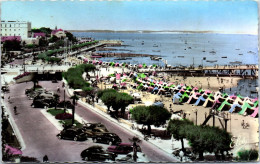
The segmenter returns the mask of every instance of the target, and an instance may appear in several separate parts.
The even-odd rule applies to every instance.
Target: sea
[[[201,33],[192,33],[188,34],[180,33],[121,33],[89,32],[73,32],[73,35],[77,37],[90,37],[96,40],[121,40],[124,44],[119,47],[110,47],[114,50],[104,51],[99,51],[102,52],[123,53],[146,54],[159,56],[166,60],[168,65],[175,66],[187,66],[194,65],[195,67],[201,65],[205,66],[224,65],[233,65],[258,64],[258,35],[238,34],[223,34]],[[160,66],[164,66],[165,62],[151,60],[150,57],[133,57],[132,59],[120,61],[123,62],[145,64],[149,65],[156,64]],[[108,57],[100,59],[103,61],[113,61],[118,57]]]
[[[122,53],[147,54],[161,57],[166,61],[168,65],[175,66],[194,66],[196,67],[200,65],[206,66],[223,65],[244,65],[249,64],[258,65],[258,35],[238,34],[224,34],[202,33],[122,33],[88,32],[73,32],[73,35],[77,37],[84,37],[93,38],[96,40],[121,40],[124,44],[119,47],[106,47],[114,50],[102,51],[99,52]],[[243,80],[240,80],[237,87],[230,88],[226,88],[225,92],[229,94],[239,94],[253,98],[258,97],[258,93],[254,92],[258,89],[258,79],[247,79]],[[150,57],[133,57],[128,60],[118,60],[119,62],[123,62],[135,64],[145,64],[149,65],[156,64],[163,67],[166,64],[162,60],[158,61],[151,60]],[[99,59],[103,61],[116,61],[116,57],[106,57]]]

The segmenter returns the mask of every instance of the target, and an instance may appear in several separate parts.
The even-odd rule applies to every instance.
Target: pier
[[[258,65],[241,65],[237,66],[226,66],[198,67],[194,68],[190,67],[172,67],[160,69],[158,68],[154,70],[146,69],[140,69],[139,72],[145,73],[154,72],[152,71],[160,72],[173,73],[188,76],[227,76],[254,77],[258,77]]]

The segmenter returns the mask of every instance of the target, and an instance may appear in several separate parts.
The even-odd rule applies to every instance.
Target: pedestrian
[[[60,92],[60,88],[58,86],[57,88],[57,92]]]
[[[18,107],[14,106],[14,114],[17,115],[17,108]]]
[[[43,162],[49,162],[48,157],[46,154],[43,158]]]

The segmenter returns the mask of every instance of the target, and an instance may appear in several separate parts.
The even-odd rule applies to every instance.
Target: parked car
[[[100,123],[85,123],[83,127],[83,129],[88,130],[98,129],[102,129],[104,131],[108,132],[108,131],[105,126],[106,125],[104,125]]]
[[[1,90],[4,92],[9,92],[10,91],[8,86],[2,86]]]
[[[97,128],[91,129],[83,129],[85,128],[81,129],[85,132],[83,133],[87,133],[85,134],[89,135],[87,136],[92,138],[98,135],[102,135],[100,134],[105,133],[109,132],[103,129],[95,129]]]
[[[115,161],[116,155],[117,154],[110,153],[103,150],[103,147],[95,145],[96,146],[92,146],[86,149],[81,152],[81,157],[83,160],[90,161],[100,161],[111,160]]]
[[[45,106],[48,107],[54,107],[55,105],[55,101],[53,97],[45,97],[37,96],[33,99],[33,103],[31,105],[32,107],[37,108],[44,108]]]
[[[121,144],[109,146],[107,149],[108,152],[111,152],[117,154],[127,154],[133,151],[133,145],[129,143],[119,143]],[[137,151],[140,152],[141,152],[141,149],[139,145],[137,145]]]
[[[122,141],[119,137],[119,136],[114,133],[102,133],[100,134],[96,134],[96,136],[92,136],[94,137],[92,139],[94,143],[103,143],[111,145],[114,144],[112,145],[116,145],[122,142]]]
[[[58,134],[57,135],[58,138],[61,139],[67,139],[76,141],[80,140],[85,141],[83,140],[87,140],[87,137],[85,133],[83,133],[81,129],[73,128],[67,128],[69,129],[64,129]]]

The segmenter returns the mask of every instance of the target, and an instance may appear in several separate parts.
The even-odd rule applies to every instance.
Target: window
[[[7,31],[7,29],[4,30]]]
[[[11,23],[10,26],[11,28]]]

